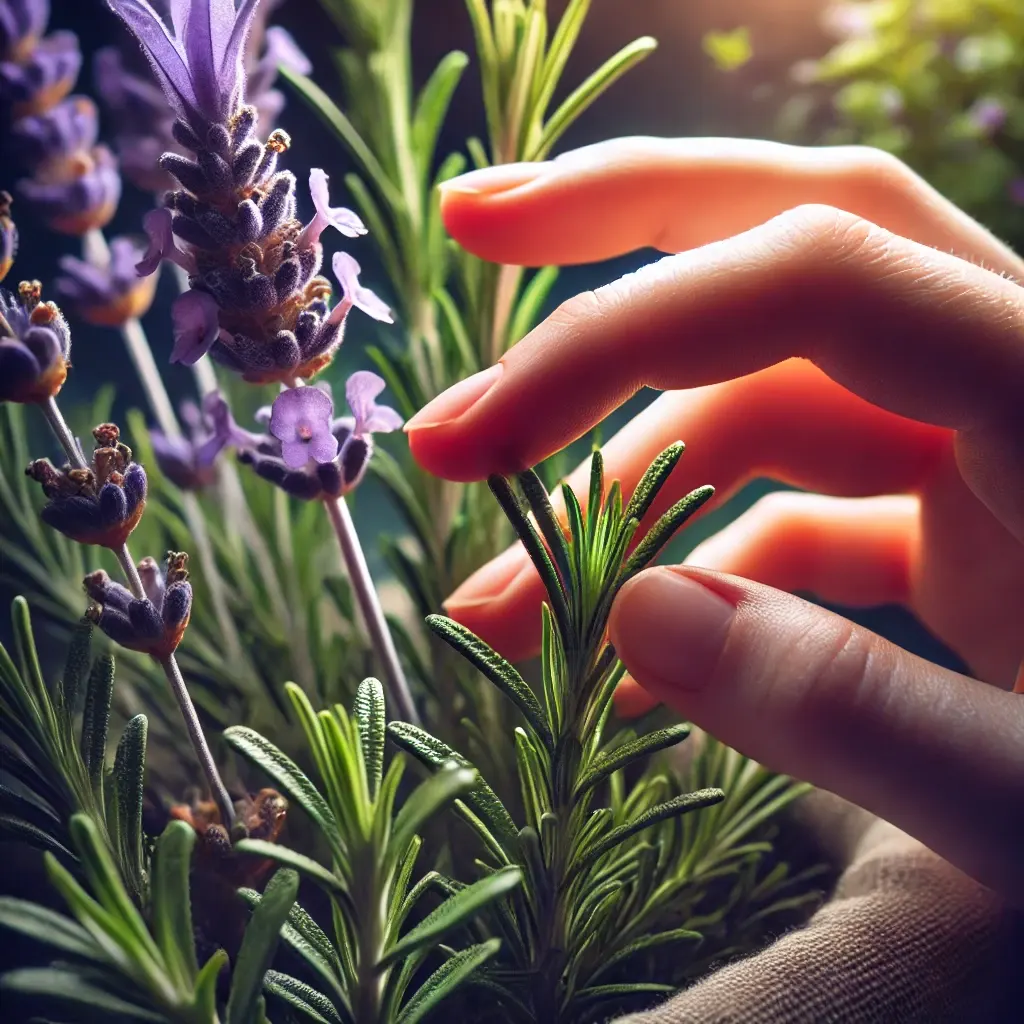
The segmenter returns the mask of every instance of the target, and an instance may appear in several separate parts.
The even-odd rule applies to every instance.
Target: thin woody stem
[[[412,724],[419,724],[419,720],[382,607],[367,564],[365,556],[344,497],[336,499],[325,499],[324,503],[330,519],[369,635],[385,675],[391,697],[402,720]]]
[[[230,829],[234,822],[234,812],[232,803],[215,764],[193,704],[176,661],[172,653],[165,661],[160,662],[169,681],[181,712],[194,750],[226,827]],[[72,465],[83,470],[88,465],[75,438],[63,417],[54,397],[39,405]],[[136,566],[127,544],[114,551],[132,593],[138,599],[145,599],[146,595]]]
[[[218,807],[222,823],[230,831],[236,821],[232,800],[220,776],[200,723],[196,710],[189,694],[178,664],[173,654],[159,662],[162,667],[180,708],[194,751],[206,777],[212,796]]]

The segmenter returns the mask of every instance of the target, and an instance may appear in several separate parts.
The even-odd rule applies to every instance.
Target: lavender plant
[[[413,1024],[445,1001],[466,1019],[486,1019],[479,996],[504,1020],[571,1021],[601,1018],[680,987],[717,958],[749,949],[772,920],[808,902],[806,880],[771,860],[770,818],[803,790],[708,740],[685,773],[656,755],[687,738],[685,724],[642,734],[616,725],[610,703],[622,670],[604,636],[614,594],[711,495],[704,487],[680,502],[642,539],[635,530],[683,448],[665,451],[628,501],[595,457],[587,512],[566,488],[567,522],[558,522],[538,474],[471,487],[431,479],[379,441],[428,399],[498,357],[534,322],[555,274],[488,265],[456,249],[443,234],[434,187],[467,165],[462,154],[437,159],[441,126],[468,57],[449,54],[418,94],[411,88],[411,1],[322,0],[348,44],[337,56],[348,103],[344,111],[309,76],[309,63],[256,0],[105,0],[136,39],[150,71],[123,49],[99,55],[98,90],[119,119],[115,144],[125,176],[156,199],[142,226],[148,240],[104,237],[121,188],[117,159],[97,142],[96,106],[73,90],[81,61],[72,35],[47,31],[46,0],[0,0],[0,87],[27,159],[21,194],[57,231],[82,236],[82,257],[65,257],[57,286],[66,314],[31,280],[2,295],[0,330],[0,551],[53,625],[73,623],[89,600],[61,682],[47,687],[22,602],[15,604],[15,658],[0,651],[0,727],[12,785],[0,791],[0,827],[47,850],[47,872],[76,921],[25,901],[0,900],[0,924],[49,946],[60,960],[6,975],[6,988],[85,1018],[88,1004],[109,1018],[236,1022],[276,1018]],[[475,164],[545,157],[574,118],[655,44],[643,38],[626,47],[550,110],[590,3],[572,0],[549,36],[544,0],[466,0],[479,57],[488,133],[466,145]],[[547,586],[542,667],[537,685],[455,622],[433,614],[453,585],[516,536],[524,543]],[[58,400],[71,366],[71,325],[76,317],[120,332],[156,427],[130,412],[125,433],[110,421],[108,396],[66,417]],[[330,376],[353,309],[391,325],[391,308],[361,282],[359,262],[345,250],[330,259],[341,297],[322,273],[328,227],[351,241],[369,233],[384,262],[405,344],[370,350],[378,372],[356,370],[343,385],[349,416],[336,407]],[[273,82],[277,66],[334,130],[360,169],[345,179],[360,214],[333,204],[325,170],[308,171],[310,218],[288,162],[308,147],[271,124],[283,107]],[[386,615],[348,506],[369,471],[381,478],[412,532],[384,552],[428,629]],[[142,325],[163,263],[170,263],[180,292],[173,305],[169,358],[193,369],[199,400],[174,408]],[[11,268],[18,238],[6,193],[0,199],[0,278]],[[105,743],[112,708],[133,710],[108,770]],[[63,458],[39,458],[32,409],[48,424]],[[91,632],[118,649],[118,684],[106,654],[87,670]],[[416,788],[403,780],[406,752],[428,769]],[[194,757],[173,753],[184,721]],[[306,911],[295,902],[300,875],[311,883]],[[211,724],[240,761],[206,738]],[[80,739],[74,726],[81,689],[86,693]],[[134,559],[127,546],[168,555]],[[385,735],[405,752],[385,757]]]

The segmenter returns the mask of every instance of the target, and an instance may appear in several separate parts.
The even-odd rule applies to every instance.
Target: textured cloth
[[[1024,1023],[1024,915],[1009,910],[991,893],[898,829],[830,795],[817,792],[803,801],[800,825],[809,829],[825,856],[842,871],[831,898],[803,927],[783,936],[758,954],[721,968],[661,1006],[620,1018],[617,1024],[817,1024],[828,1022],[954,1024]]]

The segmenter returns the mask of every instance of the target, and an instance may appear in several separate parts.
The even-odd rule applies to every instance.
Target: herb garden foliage
[[[415,1024],[467,981],[473,989],[459,1011],[471,1020],[590,1021],[671,992],[715,957],[760,936],[757,922],[806,902],[806,894],[782,894],[803,879],[787,879],[784,864],[764,875],[760,859],[772,846],[750,835],[801,789],[711,742],[689,772],[703,786],[690,792],[670,772],[636,771],[636,763],[687,738],[688,726],[676,725],[643,735],[610,728],[611,698],[623,671],[604,635],[617,588],[652,561],[669,538],[712,494],[702,487],[675,504],[635,546],[635,530],[684,450],[678,443],[658,457],[627,504],[616,481],[605,496],[601,457],[595,452],[586,512],[566,486],[567,535],[535,472],[521,474],[515,483],[493,477],[491,488],[544,579],[542,694],[538,697],[512,665],[455,622],[435,615],[429,625],[517,707],[524,723],[514,731],[524,819],[520,824],[462,755],[417,726],[386,720],[383,691],[377,679],[363,680],[350,713],[339,704],[317,713],[299,686],[285,687],[319,783],[263,736],[244,725],[227,729],[225,740],[305,812],[318,830],[328,861],[258,838],[237,838],[232,854],[279,866],[263,893],[242,887],[237,898],[253,912],[230,970],[223,949],[199,963],[188,885],[204,863],[192,855],[197,833],[183,821],[172,821],[152,848],[141,827],[145,718],[129,722],[109,772],[104,757],[114,662],[106,655],[90,663],[88,626],[80,627],[54,697],[43,683],[24,601],[15,602],[16,655],[0,654],[4,735],[13,753],[11,773],[27,795],[5,790],[4,825],[46,847],[46,871],[75,919],[22,899],[0,899],[0,924],[56,952],[53,964],[10,971],[2,985],[42,1005],[72,1007],[80,1019],[244,1022],[278,1018],[349,1024]],[[417,874],[424,826],[451,804],[480,842],[476,880],[455,879],[435,870]],[[405,757],[386,757],[385,734],[432,772],[399,802]],[[319,922],[295,902],[300,874],[324,892],[330,921]],[[72,727],[78,694],[86,698],[80,742]],[[715,935],[710,952],[698,928]],[[708,782],[727,779],[728,795]]]

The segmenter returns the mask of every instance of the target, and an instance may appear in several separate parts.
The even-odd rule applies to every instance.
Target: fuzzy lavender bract
[[[165,571],[150,556],[141,560],[136,567],[145,592],[145,598],[137,598],[122,584],[112,581],[105,571],[99,570],[84,578],[84,587],[93,603],[86,615],[108,636],[123,647],[148,654],[161,661],[170,657],[180,642],[189,621],[192,602],[192,589],[188,579],[187,564],[188,556],[182,552],[169,552]]]
[[[62,314],[54,303],[41,301],[41,287],[38,281],[20,283],[17,297],[0,288],[0,400],[21,403],[39,403],[47,401],[59,392],[67,376],[70,347],[70,332]]]
[[[87,468],[56,467],[47,459],[35,460],[25,472],[41,484],[48,501],[41,511],[41,518],[50,526],[79,543],[100,545],[116,551],[122,547],[142,516],[147,492],[147,479],[143,467],[132,460],[131,450],[120,441],[117,425],[107,423],[96,427],[92,432],[97,444]]]
[[[311,175],[317,214],[306,228],[296,218],[295,175],[277,169],[278,156],[291,144],[285,132],[273,131],[265,144],[256,137],[258,111],[244,101],[243,43],[256,9],[256,0],[243,0],[236,12],[233,0],[182,0],[173,7],[173,25],[169,28],[145,0],[107,0],[139,40],[177,118],[173,136],[195,159],[167,152],[160,163],[183,186],[165,197],[164,206],[171,220],[156,224],[161,236],[142,263],[145,272],[161,258],[173,259],[189,270],[191,287],[176,306],[176,360],[191,363],[207,354],[252,382],[288,381],[312,376],[328,365],[341,341],[345,316],[353,304],[387,317],[387,309],[369,291],[360,288],[361,299],[329,309],[330,283],[319,275],[323,254],[318,235],[329,223],[350,236],[365,231],[355,213],[328,205],[327,176],[320,170]]]
[[[90,323],[101,326],[120,327],[129,319],[143,316],[152,304],[157,280],[156,275],[140,279],[135,268],[142,256],[142,249],[131,239],[120,237],[110,240],[110,262],[103,268],[73,256],[64,256],[59,261],[63,274],[56,282],[57,289],[68,306],[80,317]]]

